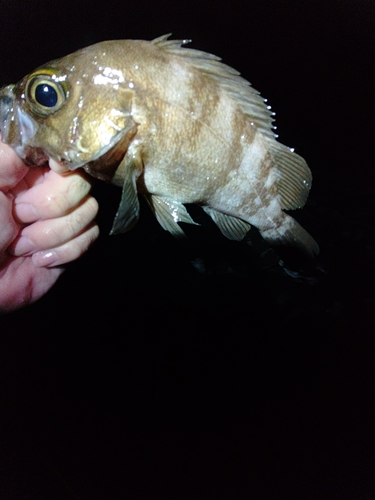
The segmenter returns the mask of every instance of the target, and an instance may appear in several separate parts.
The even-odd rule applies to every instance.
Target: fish
[[[63,172],[82,168],[92,176],[122,188],[121,199],[110,234],[124,233],[138,222],[140,209],[139,196],[144,196],[161,226],[177,238],[186,235],[179,223],[196,224],[186,208],[187,204],[198,204],[208,214],[227,238],[240,241],[244,238],[252,225],[270,245],[292,244],[313,258],[319,253],[319,247],[309,233],[285,211],[304,207],[313,181],[311,172],[303,158],[278,141],[274,131],[274,114],[261,96],[240,73],[224,63],[215,55],[184,46],[191,40],[172,40],[169,34],[151,40],[115,40],[99,42],[41,66],[16,83],[0,89],[0,131],[3,139],[29,166],[57,162]]]

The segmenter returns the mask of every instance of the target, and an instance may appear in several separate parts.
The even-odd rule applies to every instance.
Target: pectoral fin
[[[187,236],[177,222],[182,222],[192,224],[196,224],[191,217],[182,203],[174,201],[159,196],[147,194],[145,197],[150,207],[161,226],[175,237],[179,238]]]
[[[240,241],[244,238],[246,234],[251,228],[250,224],[235,217],[224,214],[206,206],[202,209],[210,216],[219,228],[223,235],[227,237],[228,239]]]
[[[142,164],[141,159],[137,153],[130,150],[130,147],[127,154],[126,154],[119,167],[121,170],[123,178],[123,183],[121,200],[110,232],[111,235],[127,232],[136,224],[139,218],[139,203],[136,182],[142,171]]]

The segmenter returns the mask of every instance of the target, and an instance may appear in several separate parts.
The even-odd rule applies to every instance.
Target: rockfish
[[[0,129],[3,141],[12,147],[28,165],[40,165],[50,160],[59,162],[67,171],[82,167],[92,176],[122,187],[122,197],[112,228],[112,234],[128,231],[139,219],[139,194],[144,195],[161,226],[177,237],[184,234],[179,222],[194,223],[184,204],[198,204],[208,213],[226,237],[240,241],[253,224],[270,244],[290,243],[298,246],[312,256],[319,251],[316,242],[285,210],[300,208],[305,204],[311,186],[312,176],[305,160],[277,141],[273,129],[273,114],[259,93],[233,69],[211,54],[183,47],[189,40],[169,40],[167,35],[150,41],[136,40],[118,40],[101,42],[41,66],[14,85],[0,89]]]

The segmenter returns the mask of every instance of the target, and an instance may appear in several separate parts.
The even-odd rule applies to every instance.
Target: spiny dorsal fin
[[[255,89],[253,89],[248,81],[241,77],[239,72],[221,62],[221,58],[212,54],[193,49],[181,48],[191,40],[168,40],[170,33],[152,40],[151,43],[173,55],[184,57],[194,68],[198,69],[208,75],[226,91],[238,104],[244,113],[248,115],[265,137],[275,140],[275,135],[272,130],[273,116],[275,114],[270,111],[270,107],[266,106],[265,101]]]

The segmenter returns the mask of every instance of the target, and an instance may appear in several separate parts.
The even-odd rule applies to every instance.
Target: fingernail
[[[35,251],[35,246],[33,242],[27,237],[25,236],[21,236],[14,245],[14,246],[11,251],[12,254],[16,256],[20,256],[33,251],[34,249]]]
[[[15,203],[15,204],[14,208],[16,217],[22,222],[31,222],[36,220],[40,218],[40,216],[37,211],[35,207],[29,203],[24,203],[20,202],[22,203]]]
[[[57,254],[53,251],[41,251],[33,254],[32,258],[33,262],[36,267],[48,267],[58,263],[58,258]]]

